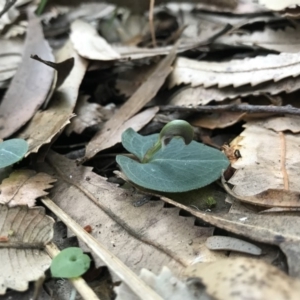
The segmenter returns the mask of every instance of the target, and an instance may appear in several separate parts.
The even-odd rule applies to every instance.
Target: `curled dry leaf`
[[[231,166],[237,170],[228,182],[234,185],[233,190],[234,196],[243,200],[243,197],[257,195],[257,197],[252,197],[251,201],[255,204],[264,205],[264,200],[266,206],[299,207],[300,203],[295,194],[289,191],[300,193],[299,173],[299,169],[294,167],[300,163],[299,158],[298,151],[300,144],[300,138],[298,134],[292,134],[285,130],[289,129],[294,132],[299,132],[300,128],[300,117],[295,117],[276,117],[260,121],[247,123],[244,127],[247,128],[230,144],[234,149],[240,151],[242,157],[233,163]]]
[[[192,280],[184,282],[175,277],[172,273],[168,268],[164,266],[158,276],[146,269],[142,269],[140,273],[140,277],[159,295],[164,299],[181,300],[183,299],[188,300],[211,300],[215,299],[211,297],[205,292],[205,287],[200,280]],[[136,296],[126,284],[122,283],[119,287],[115,288],[117,295],[116,300],[139,300],[140,298]]]
[[[41,25],[39,20],[34,13],[29,13],[29,23],[24,48],[23,59],[1,103],[0,108],[1,114],[2,116],[0,124],[0,138],[6,138],[15,132],[31,119],[34,114],[43,103],[45,100],[52,84],[54,74],[54,70],[30,59],[30,54],[35,53],[42,54],[45,59],[49,60],[53,59],[52,51],[47,42],[44,38]]]
[[[246,253],[254,255],[261,255],[262,251],[260,248],[251,243],[243,241],[243,240],[231,237],[225,236],[218,236],[214,235],[214,236],[208,238],[206,241],[205,245],[211,250],[226,250],[239,252]]]
[[[0,2],[0,32],[2,31],[5,26],[13,23],[18,17],[20,13],[19,12],[15,7],[11,7],[11,5],[9,5],[9,2],[17,2],[13,0],[7,1],[9,0],[3,0],[1,1]]]
[[[53,137],[60,132],[68,124],[70,119],[74,116],[73,113],[77,100],[79,87],[88,65],[87,61],[79,56],[73,48],[71,43],[67,42],[64,47],[57,52],[56,57],[56,61],[64,61],[74,56],[74,66],[68,77],[67,77],[63,83],[54,94],[52,98],[48,109],[43,111],[38,111],[29,123],[17,136],[24,139],[29,143],[29,150],[27,155],[33,152],[37,152],[42,145],[50,143]],[[42,65],[38,62],[35,63]],[[45,66],[44,67],[51,69]]]
[[[29,208],[26,206],[19,206],[10,208],[5,205],[0,205],[0,219],[1,224],[0,235],[2,242],[0,242],[0,255],[1,259],[0,278],[0,295],[4,295],[8,288],[19,291],[25,291],[28,287],[28,283],[39,279],[49,267],[51,263],[51,259],[43,249],[46,244],[53,238],[53,228],[54,220],[46,215],[44,208]],[[6,238],[5,242],[2,241]]]
[[[47,174],[43,173],[36,173],[35,171],[23,169],[24,170],[17,170],[10,174],[9,178],[3,180],[0,186],[0,204],[8,204],[10,207],[20,205],[27,205],[30,207],[34,206],[37,198],[49,194],[45,190],[52,188],[52,184],[57,180]]]
[[[221,88],[228,86],[239,87],[243,85],[249,84],[253,86],[272,80],[276,82],[280,80],[291,76],[294,77],[298,76],[300,73],[299,53],[282,53],[278,55],[259,56],[254,58],[248,58],[241,60],[233,60],[226,62],[220,62],[194,61],[196,60],[181,57],[177,58],[174,70],[171,74],[169,85],[172,87],[183,83],[190,84],[195,87],[202,85],[206,88],[208,87],[217,86]]]
[[[206,286],[208,294],[212,294],[219,300],[236,300],[247,299],[256,300],[269,299],[284,300],[288,299],[292,300],[296,300],[300,298],[300,280],[292,278],[287,275],[273,266],[262,261],[248,258],[238,258],[234,259],[228,259],[210,263],[198,264],[191,266],[186,269],[185,274],[187,276],[200,278]]]

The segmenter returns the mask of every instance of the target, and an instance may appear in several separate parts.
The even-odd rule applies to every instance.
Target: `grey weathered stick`
[[[160,107],[160,111],[165,112],[177,111],[182,112],[192,112],[190,113],[197,112],[201,113],[218,112],[243,112],[251,114],[254,113],[262,113],[279,114],[300,115],[300,109],[290,105],[284,106],[275,106],[253,105],[242,105],[230,104],[228,105],[202,106],[192,107],[174,106],[168,105]]]
[[[145,300],[164,300],[154,291],[141,279],[118,258],[114,254],[109,251],[98,241],[91,235],[89,234],[77,223],[67,214],[55,204],[52,200],[47,197],[43,197],[42,201],[46,207],[50,209],[60,220],[64,222],[67,227],[80,239],[106,264],[108,268],[112,270],[132,291],[134,293],[142,299]]]

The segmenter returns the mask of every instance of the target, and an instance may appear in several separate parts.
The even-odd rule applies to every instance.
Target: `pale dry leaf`
[[[290,77],[281,80],[275,83],[274,82],[270,82],[259,84],[253,87],[254,86],[247,85],[235,88],[231,87],[226,87],[221,89],[214,87],[206,88],[202,86],[193,87],[187,86],[181,89],[176,93],[172,97],[169,104],[174,105],[186,106],[189,105],[195,106],[200,105],[205,105],[212,101],[223,101],[227,99],[234,99],[238,97],[246,97],[250,95],[257,96],[267,94],[276,95],[282,92],[290,93],[295,91],[299,89],[300,85],[300,77],[292,78],[294,77]]]
[[[111,139],[117,134],[119,139],[121,135],[121,130],[123,131],[127,129],[123,124],[138,112],[150,101],[151,101],[164,83],[167,77],[170,73],[172,69],[172,64],[175,57],[176,48],[173,48],[169,55],[159,62],[154,70],[127,101],[120,108],[112,117],[111,119],[106,122],[102,130],[95,135],[86,147],[86,154],[83,161],[90,159],[100,151],[107,148],[107,144],[111,146]]]
[[[86,128],[99,124],[104,121],[104,117],[101,112],[103,108],[102,107],[102,106],[97,103],[89,103],[88,100],[91,97],[82,95],[78,97],[78,98],[74,113],[75,113],[75,117],[71,119],[71,123],[67,126],[66,130],[66,134],[69,135],[73,132],[78,133],[76,134],[81,134]]]
[[[248,213],[244,213],[210,214],[192,209],[170,199],[165,197],[161,197],[162,200],[181,209],[182,209],[203,221],[215,226],[236,234],[265,244],[278,245],[287,257],[289,273],[292,276],[300,278],[300,235],[299,216],[267,215]]]
[[[282,53],[278,55],[259,56],[254,58],[247,58],[240,60],[237,59],[226,62],[219,62],[197,61],[183,57],[177,58],[175,65],[174,70],[171,74],[169,84],[170,87],[184,83],[185,84],[190,84],[193,86],[198,86],[203,85],[205,88],[215,86],[221,88],[229,86],[238,87],[248,84],[254,86],[269,81],[278,81],[288,77],[297,77],[300,73],[299,53]]]
[[[73,44],[75,50],[83,57],[87,59],[94,60],[104,60],[102,61],[111,60],[115,60],[120,59],[120,54],[113,49],[107,42],[104,38],[102,38],[92,26],[86,22],[78,19],[71,24],[71,33],[70,38]]]
[[[23,42],[21,40],[15,39],[5,40],[7,39],[0,39],[0,82],[6,81],[7,80],[13,77],[22,59]]]
[[[45,173],[36,173],[34,170],[23,169],[12,172],[9,177],[3,180],[0,186],[0,204],[6,204],[11,207],[19,205],[27,205],[30,207],[34,206],[37,198],[44,196],[48,194],[47,190],[51,188],[56,179]]]
[[[143,196],[121,188],[106,181],[106,179],[93,173],[90,167],[77,166],[75,162],[67,159],[50,151],[47,158],[47,164],[41,165],[40,168],[50,174],[57,177],[58,181],[51,191],[50,196],[57,205],[66,212],[83,227],[89,225],[93,228],[91,234],[102,242],[106,248],[122,260],[129,268],[138,273],[144,267],[158,273],[162,265],[167,265],[176,275],[184,267],[195,261],[211,261],[225,256],[223,254],[215,254],[208,250],[203,244],[207,237],[212,235],[213,227],[202,227],[194,226],[194,218],[180,217],[177,209],[163,207],[163,201],[151,201],[139,207],[134,205]],[[94,257],[97,267],[104,264],[95,256]],[[82,248],[90,252],[87,246],[81,243]]]
[[[28,21],[22,20],[20,22],[13,24],[10,26],[9,27],[5,33],[4,37],[7,39],[10,39],[18,36],[23,35],[25,34],[28,27]]]
[[[292,300],[296,300],[300,298],[300,280],[292,278],[287,275],[275,267],[262,261],[249,258],[237,258],[233,259],[226,259],[211,263],[198,264],[188,267],[185,272],[185,276],[196,277],[201,279],[205,285],[208,293],[213,295],[217,300],[244,300],[248,299],[255,300],[269,299],[284,300],[288,299]]]
[[[291,130],[299,132],[300,126],[300,117],[274,117],[266,120],[250,122],[244,125],[245,129],[231,144],[234,149],[240,151],[242,157],[232,164],[236,171],[229,181],[234,186],[233,191],[236,196],[252,196],[263,192],[270,189],[274,189],[281,190],[286,189],[289,191],[300,192],[299,171],[296,166],[300,165],[299,157],[297,153],[300,146],[300,135],[287,132],[281,132],[284,130]],[[276,199],[273,194],[274,207],[276,205]],[[286,199],[286,206],[289,206],[288,197]],[[278,204],[281,202],[281,197],[277,198]],[[284,186],[288,180],[288,187]],[[282,162],[285,161],[283,169]]]
[[[260,47],[266,49],[280,52],[295,53],[300,52],[300,26],[296,24],[296,28],[288,27],[284,29],[273,30],[267,27],[262,31],[255,31],[251,33],[247,34],[239,34],[225,35],[217,39],[215,43],[219,43],[227,45],[234,45],[239,46],[241,45],[253,47]]]
[[[140,277],[159,295],[164,299],[181,300],[183,299],[188,300],[213,300],[213,298],[207,295],[204,287],[199,280],[193,281],[189,281],[185,282],[178,279],[172,273],[168,268],[164,266],[158,275],[153,274],[152,272],[146,269],[142,269],[140,273]],[[115,288],[117,295],[116,300],[139,300],[140,298],[136,296],[126,284],[122,283],[119,287]]]
[[[213,236],[208,238],[206,241],[205,245],[211,250],[225,250],[238,252],[251,254],[254,255],[260,255],[262,254],[262,250],[260,248],[253,244],[239,239],[227,236],[221,236],[215,235]]]
[[[264,6],[270,10],[279,11],[283,10],[287,8],[293,8],[297,6],[300,6],[300,1],[298,0],[283,0],[285,1],[279,0],[258,0],[258,3]]]
[[[1,103],[0,108],[2,119],[1,117],[0,137],[5,138],[14,133],[30,120],[35,113],[45,100],[52,84],[55,71],[29,58],[32,53],[42,54],[45,59],[49,60],[53,60],[52,51],[48,43],[44,38],[41,25],[39,20],[34,13],[29,13],[29,24],[24,47],[23,59]]]
[[[60,87],[54,94],[48,109],[43,111],[38,111],[29,123],[17,136],[26,140],[29,144],[29,149],[27,155],[33,152],[37,152],[42,145],[50,143],[54,136],[60,132],[70,121],[69,120],[74,116],[73,113],[77,100],[79,87],[84,76],[88,65],[88,61],[80,57],[73,48],[71,43],[69,40],[62,49],[60,49],[56,55],[56,61],[59,62],[63,61],[71,57],[74,57],[74,66],[71,72]],[[37,62],[35,63],[39,64],[41,63]]]
[[[46,215],[44,208],[39,207],[33,208],[29,208],[26,206],[19,206],[10,208],[5,205],[0,205],[0,238],[1,236],[0,249],[1,264],[0,273],[0,295],[4,295],[7,289],[11,289],[19,291],[24,291],[28,289],[28,285],[30,281],[35,281],[39,279],[49,267],[51,263],[51,259],[43,249],[46,244],[53,238],[53,228],[54,220]]]
[[[6,25],[10,25],[11,24],[17,19],[20,14],[18,10],[13,6],[0,17],[0,32],[3,30]],[[0,3],[0,11],[2,12],[6,5],[7,0],[1,0]]]

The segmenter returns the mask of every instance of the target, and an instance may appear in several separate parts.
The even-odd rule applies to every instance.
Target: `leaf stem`
[[[148,150],[142,160],[142,163],[146,163],[150,161],[150,160],[154,155],[156,153],[162,148],[170,143],[171,140],[175,137],[179,137],[183,139],[186,145],[188,145],[193,140],[194,132],[193,127],[187,122],[183,120],[173,120],[165,125],[162,129],[159,136],[158,141],[149,149]]]

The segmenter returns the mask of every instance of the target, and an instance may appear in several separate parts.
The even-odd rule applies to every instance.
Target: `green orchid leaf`
[[[215,149],[194,141],[192,141],[189,145],[185,145],[182,139],[173,138],[168,145],[154,154],[150,161],[146,163],[142,163],[122,155],[118,155],[116,159],[125,175],[134,183],[145,188],[165,192],[183,192],[203,187],[218,179],[221,175],[222,171],[228,167],[229,162],[226,156],[221,152]],[[127,129],[122,136],[122,142],[125,148],[136,156],[141,160],[147,151],[157,140],[158,134],[143,137],[131,129]]]
[[[50,268],[51,273],[52,277],[65,278],[73,278],[78,277],[82,275],[89,269],[91,260],[89,256],[83,253],[81,249],[77,247],[71,247],[63,250],[53,259]]]
[[[25,140],[21,139],[10,139],[0,143],[0,168],[4,168],[13,164],[17,162],[22,159],[27,152],[28,150],[28,144]]]

